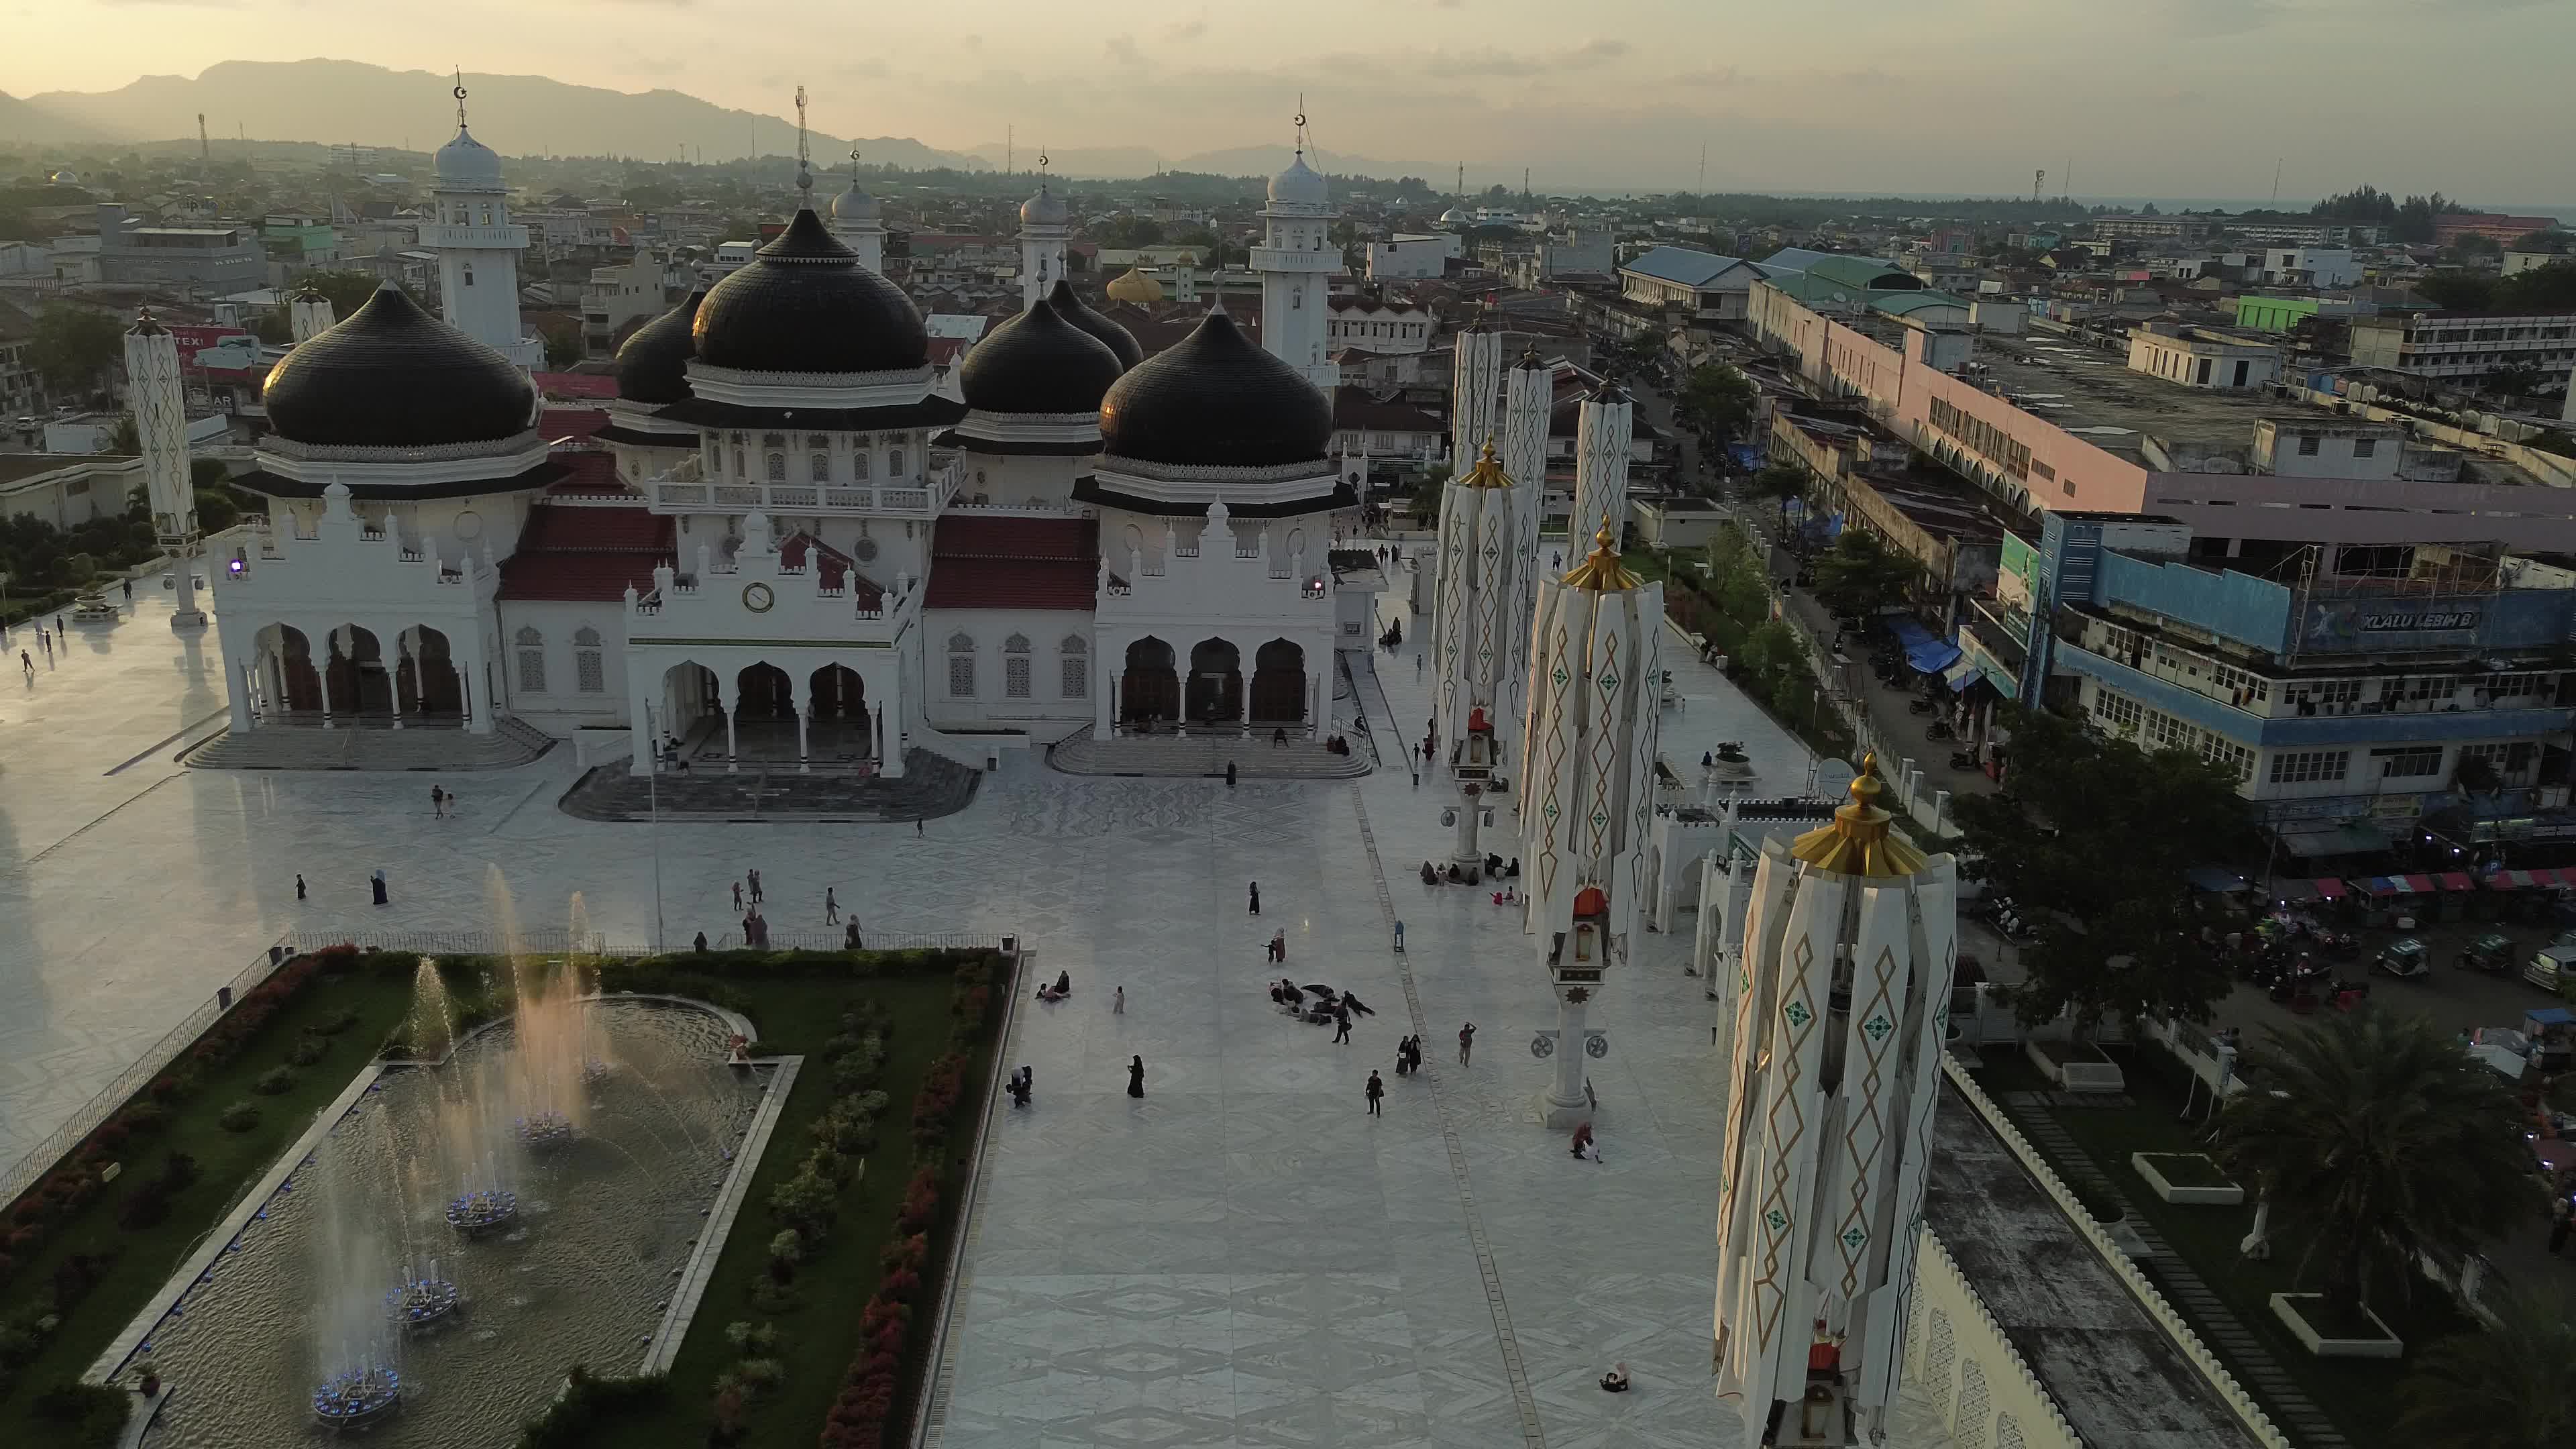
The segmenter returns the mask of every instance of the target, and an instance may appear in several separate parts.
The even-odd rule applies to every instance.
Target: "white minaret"
[[[1955,955],[1955,874],[1950,856],[1926,858],[1892,833],[1872,764],[1865,762],[1834,822],[1793,842],[1765,841],[1744,915],[1739,969],[1721,976],[1725,1014],[1734,1024],[1718,1223],[1720,1254],[1715,1353],[1719,1392],[1741,1415],[1743,1445],[1765,1442],[1766,1431],[1800,1443],[1857,1444],[1881,1434],[1901,1376],[1905,1294],[1910,1286]]]
[[[1569,546],[1575,546],[1608,528],[1614,541],[1623,536],[1633,436],[1633,402],[1616,384],[1605,380],[1580,406],[1577,425],[1575,490],[1568,525]]]
[[[538,368],[544,361],[543,340],[523,334],[519,310],[519,255],[529,246],[526,229],[509,221],[507,193],[498,156],[471,136],[465,121],[465,90],[460,81],[455,88],[459,125],[457,135],[436,153],[433,195],[438,219],[421,227],[421,244],[440,253],[443,320],[526,368]]]
[[[1251,250],[1250,265],[1263,276],[1261,339],[1265,350],[1288,363],[1328,395],[1339,382],[1339,370],[1326,353],[1329,278],[1345,272],[1341,250],[1329,240],[1332,212],[1325,179],[1303,160],[1303,114],[1297,116],[1298,148],[1291,166],[1274,177],[1268,187],[1268,204],[1260,214],[1266,223],[1265,243]]]
[[[1050,180],[1042,176],[1040,189],[1020,208],[1020,277],[1023,294],[1023,309],[1046,297],[1065,274],[1067,243],[1070,231],[1068,206],[1052,192]],[[1048,158],[1040,157],[1042,172]]]
[[[1531,634],[1528,625],[1536,581],[1550,571],[1540,568],[1539,551],[1544,509],[1548,433],[1553,404],[1553,369],[1541,360],[1533,346],[1506,375],[1505,400],[1502,413],[1500,455],[1505,474],[1514,481],[1513,501],[1519,516],[1518,536],[1528,541],[1530,590],[1519,607],[1519,627],[1509,636],[1513,652],[1506,675],[1502,712],[1508,734],[1501,745],[1515,762],[1527,711]]]
[[[1433,624],[1438,675],[1434,690],[1434,724],[1460,794],[1454,860],[1463,867],[1480,868],[1485,855],[1477,837],[1487,799],[1499,792],[1515,767],[1520,721],[1505,714],[1522,692],[1510,674],[1516,660],[1525,657],[1533,598],[1535,537],[1525,533],[1518,496],[1526,488],[1505,475],[1490,441],[1469,474],[1446,483],[1440,519]]]
[[[1453,478],[1471,467],[1481,447],[1496,436],[1498,398],[1502,387],[1502,338],[1481,319],[1457,336],[1454,347],[1451,445],[1451,469]]]
[[[862,153],[854,147],[850,154],[852,166],[848,188],[831,203],[830,230],[856,253],[862,265],[881,274],[884,269],[884,245],[886,233],[883,223],[880,203],[862,187],[857,167]]]
[[[292,342],[301,344],[333,326],[337,321],[330,301],[308,283],[295,294],[290,303],[290,325]]]
[[[208,621],[196,604],[193,573],[198,535],[181,370],[175,338],[145,310],[124,337],[124,347],[133,416],[136,424],[156,542],[172,558],[176,611],[171,622],[174,629],[202,628]]]
[[[1656,779],[1663,588],[1626,571],[1606,533],[1592,554],[1560,580],[1541,580],[1533,621],[1536,644],[1522,769],[1521,829],[1527,930],[1534,932],[1559,1002],[1554,1081],[1540,1103],[1548,1126],[1566,1126],[1588,1114],[1584,1057],[1607,1052],[1583,1031],[1587,1003],[1600,989],[1607,967],[1626,960],[1639,909],[1652,891],[1645,863]]]

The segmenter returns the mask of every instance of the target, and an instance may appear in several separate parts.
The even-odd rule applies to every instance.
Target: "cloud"
[[[1614,37],[1598,37],[1572,50],[1565,58],[1574,63],[1588,64],[1618,58],[1630,53],[1631,47],[1628,42]]]
[[[1208,23],[1203,15],[1168,26],[1162,33],[1164,38],[1176,41],[1195,40],[1205,35],[1208,29]]]
[[[1143,65],[1143,57],[1133,37],[1122,33],[1109,37],[1104,43],[1104,49],[1111,58],[1129,66]]]

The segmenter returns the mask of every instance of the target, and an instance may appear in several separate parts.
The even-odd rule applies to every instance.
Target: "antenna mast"
[[[807,117],[808,99],[805,87],[800,83],[796,89],[794,99],[797,116],[797,187],[800,193],[800,209],[810,209],[812,196],[813,181],[810,170],[810,142]]]
[[[205,184],[210,177],[211,167],[210,141],[208,135],[206,114],[201,112],[196,115],[200,131],[201,153],[201,167],[200,184]]]

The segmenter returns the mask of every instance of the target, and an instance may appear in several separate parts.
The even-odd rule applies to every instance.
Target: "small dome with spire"
[[[1328,190],[1325,178],[1306,164],[1301,147],[1288,168],[1277,174],[1269,184],[1267,196],[1272,205],[1291,205],[1321,208],[1328,200]]]
[[[1143,271],[1142,266],[1132,266],[1129,270],[1106,285],[1105,292],[1112,300],[1142,306],[1164,301],[1166,294],[1161,285]]]
[[[846,190],[832,200],[830,207],[831,218],[837,222],[876,221],[881,215],[880,203],[862,187],[854,173]]]
[[[436,153],[434,162],[438,190],[500,191],[504,189],[499,155],[472,137],[466,126],[461,122],[456,136]]]
[[[1103,342],[1117,356],[1123,367],[1135,367],[1143,358],[1141,345],[1128,329],[1083,303],[1066,279],[1059,278],[1047,299],[1058,315]]]
[[[1064,201],[1053,193],[1049,182],[1042,181],[1039,191],[1022,204],[1019,215],[1022,225],[1062,226],[1069,220],[1069,209]]]

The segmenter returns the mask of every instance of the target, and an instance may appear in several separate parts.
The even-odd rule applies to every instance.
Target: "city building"
[[[1679,311],[1691,319],[1705,322],[1742,321],[1747,315],[1751,288],[1766,275],[1763,268],[1752,262],[1679,247],[1659,246],[1639,254],[1616,267],[1623,296],[1631,300],[1662,311]]]
[[[2556,218],[2544,216],[2522,216],[2488,213],[2439,214],[2434,218],[2432,240],[2436,246],[2453,247],[2463,238],[2473,236],[2503,244],[2509,244],[2532,233],[2557,229],[2560,224]]]
[[[2000,613],[2027,610],[2018,689],[2078,708],[2106,730],[2149,747],[2185,747],[2235,771],[2240,791],[2273,826],[2356,824],[2397,833],[2431,812],[2468,804],[2484,815],[2563,805],[2570,773],[2570,724],[2576,679],[2560,652],[2576,614],[2576,587],[2516,587],[2499,543],[2295,547],[2237,567],[2201,555],[2191,528],[2162,516],[2050,513],[2035,544],[2007,551]]]
[[[2385,228],[2376,225],[2335,222],[2270,220],[2254,221],[2221,219],[2222,228],[2231,237],[2262,244],[2301,247],[2364,247],[2377,245],[2383,240]]]
[[[2528,364],[2553,377],[2576,363],[2576,313],[2500,314],[2429,311],[2409,314],[2355,317],[2349,332],[2353,364],[2386,369],[2419,377],[2475,379],[2508,364]]]
[[[241,226],[148,226],[132,224],[121,205],[102,203],[97,208],[99,234],[95,254],[95,281],[140,284],[175,290],[202,299],[258,288],[268,281],[268,254],[253,229]]]
[[[1352,350],[1375,355],[1417,354],[1430,350],[1437,321],[1429,309],[1405,294],[1389,295],[1373,290],[1360,295],[1331,297],[1326,303],[1326,346],[1333,351]]]
[[[1454,233],[1415,234],[1398,232],[1388,241],[1367,243],[1365,250],[1366,277],[1374,282],[1434,279],[1444,275],[1449,262],[1465,255],[1463,238]]]
[[[2526,250],[2508,249],[2502,256],[2501,274],[2508,277],[2525,272],[2563,263],[2576,265],[2576,259],[2561,251]]]
[[[2093,217],[2090,223],[2093,236],[2098,239],[2190,242],[2205,239],[2211,230],[2211,218],[2188,215],[2121,215]]]
[[[2349,248],[2299,247],[2275,247],[2254,255],[2248,264],[2256,279],[2265,284],[2330,289],[2352,286],[2360,281],[2364,271]]]
[[[664,312],[669,305],[663,291],[664,269],[659,260],[642,251],[623,263],[592,268],[582,289],[580,301],[584,355],[599,359],[612,355],[623,334],[634,325]]]
[[[143,459],[129,455],[66,455],[44,452],[0,454],[0,518],[27,517],[66,531],[99,518],[120,515],[144,489]]]
[[[2151,322],[2130,332],[2127,365],[2131,370],[2156,376],[2183,386],[2237,392],[2270,387],[2280,374],[2280,351],[2274,344],[2231,335],[2216,329]]]

